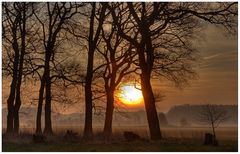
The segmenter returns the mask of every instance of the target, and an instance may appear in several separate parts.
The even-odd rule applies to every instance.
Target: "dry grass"
[[[187,128],[179,127],[163,127],[162,129],[161,127],[162,136],[165,138],[178,138],[183,139],[181,138],[192,139],[203,139],[205,133],[211,133],[211,128],[201,127],[185,127]],[[150,138],[150,135],[147,126],[115,126],[117,127],[113,127],[113,133],[117,136],[122,136],[123,131],[132,131],[141,136],[141,137],[146,139]],[[221,140],[237,140],[238,134],[238,128],[236,127],[221,127],[216,129],[216,133],[218,138]],[[65,134],[67,130],[72,130],[78,133],[81,137],[83,130],[83,126],[79,125],[80,126],[70,126],[72,127],[66,126],[53,126],[54,132],[57,135]],[[35,130],[34,128],[21,128],[21,134],[33,134]],[[103,127],[101,126],[94,126],[94,131],[95,135],[100,137]],[[5,132],[5,129],[3,129],[3,132]]]
[[[82,127],[69,128],[67,127],[54,127],[55,134],[52,136],[47,136],[47,142],[42,144],[36,144],[32,142],[32,133],[34,129],[24,129],[19,135],[15,136],[8,136],[3,134],[3,151],[237,151],[238,148],[237,143],[237,128],[218,128],[217,133],[220,146],[216,147],[203,145],[203,139],[204,133],[211,131],[210,129],[206,128],[162,128],[162,134],[164,138],[162,141],[154,142],[149,140],[149,135],[147,127],[141,126],[143,127],[122,127],[114,128],[113,133],[113,137],[109,139],[104,138],[101,134],[102,127],[95,127],[94,130],[95,134],[92,140],[83,140],[81,136]],[[135,142],[126,142],[123,137],[123,131],[132,131],[137,134],[141,136],[144,140],[140,140]],[[67,129],[73,130],[74,132],[78,132],[78,142],[74,143],[67,142],[64,138]]]
[[[87,151],[93,152],[97,151],[102,152],[106,151],[107,152],[115,152],[113,151],[121,152],[125,152],[129,151],[130,152],[134,151],[147,152],[189,152],[187,151],[196,152],[203,152],[207,151],[212,152],[236,152],[238,149],[237,142],[230,141],[226,142],[221,142],[219,146],[206,146],[201,143],[195,141],[183,140],[163,140],[158,142],[146,141],[137,141],[128,143],[128,142],[105,143],[87,143],[83,142],[75,143],[53,143],[33,144],[29,144],[23,143],[19,144],[11,143],[3,143],[3,151],[5,152],[9,151],[14,152],[31,152],[29,151],[36,152],[77,152],[84,151],[89,152]]]

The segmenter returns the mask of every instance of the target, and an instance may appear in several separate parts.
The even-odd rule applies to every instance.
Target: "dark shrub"
[[[69,142],[77,142],[78,140],[78,134],[77,133],[72,131],[73,130],[67,130],[64,136],[64,141]]]
[[[140,136],[134,133],[129,131],[125,131],[123,135],[125,136],[123,137],[127,140],[126,141],[130,142],[128,141],[133,141],[141,139],[140,138]]]
[[[44,135],[40,134],[34,134],[33,137],[33,142],[36,143],[42,143],[46,142],[46,137]]]

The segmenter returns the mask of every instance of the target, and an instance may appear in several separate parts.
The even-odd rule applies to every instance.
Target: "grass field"
[[[79,141],[75,143],[70,143],[65,141],[63,137],[65,129],[58,129],[58,133],[51,137],[48,137],[46,143],[37,144],[32,142],[32,135],[28,133],[24,133],[18,136],[12,137],[7,137],[3,135],[2,151],[7,152],[7,151],[11,152],[22,151],[20,152],[28,151],[45,152],[49,151],[54,152],[52,151],[66,152],[70,151],[74,152],[81,151],[123,151],[121,152],[129,151],[129,152],[133,151],[164,152],[183,152],[187,151],[198,152],[207,152],[205,151],[214,152],[234,152],[238,151],[237,128],[218,128],[217,131],[218,136],[219,146],[209,146],[203,145],[203,139],[204,133],[210,130],[207,128],[163,128],[162,132],[164,139],[160,141],[152,141],[148,140],[148,132],[146,127],[120,127],[114,130],[114,136],[111,141],[103,139],[96,134],[95,137],[92,141],[85,141],[81,139],[81,135],[79,135]],[[124,130],[133,131],[141,136],[145,140],[140,140],[132,142],[126,142],[121,134]]]
[[[74,143],[76,144],[70,143],[60,143],[56,144],[52,143],[42,144],[23,144],[5,143],[4,142],[2,151],[5,152],[18,152],[16,151],[23,152],[27,151],[30,152],[74,152],[83,151],[92,152],[97,151],[102,152],[106,151],[118,152],[116,151],[123,152],[142,151],[151,152],[183,152],[187,151],[196,152],[235,152],[237,151],[237,142],[226,142],[219,145],[221,146],[207,146],[199,144],[192,144],[182,142],[182,143],[175,143],[153,142],[144,142],[136,141],[138,142],[124,143],[116,143],[102,144],[104,143],[98,144],[94,144]]]

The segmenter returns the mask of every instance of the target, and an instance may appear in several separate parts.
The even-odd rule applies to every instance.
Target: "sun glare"
[[[134,85],[124,85],[120,87],[120,91],[118,95],[121,102],[126,105],[133,105],[131,106],[142,105],[143,103],[143,98],[141,90],[139,90],[140,86],[135,87]]]

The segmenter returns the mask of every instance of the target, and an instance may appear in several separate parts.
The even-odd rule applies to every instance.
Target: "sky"
[[[200,58],[195,69],[198,74],[198,79],[190,81],[189,85],[184,87],[181,89],[175,87],[174,84],[167,82],[168,81],[156,80],[152,81],[153,89],[158,91],[165,96],[163,100],[157,103],[157,110],[162,112],[166,112],[172,107],[170,106],[185,104],[202,104],[206,103],[217,104],[237,104],[237,88],[238,84],[237,69],[238,58],[237,53],[238,46],[237,41],[237,36],[228,36],[222,29],[212,26],[208,24],[203,30],[202,33],[203,39],[198,40],[194,40],[194,45],[199,52]],[[31,101],[37,100],[38,94],[39,84],[35,85],[31,85],[29,90],[22,90],[24,95],[23,99],[28,99],[33,96],[33,88],[34,90],[34,97],[27,106],[31,105]],[[84,112],[84,107],[83,109],[84,104],[83,95],[82,95],[79,101],[80,103],[73,104],[63,112]],[[3,80],[3,107],[6,107],[6,102],[9,90],[9,81]],[[60,106],[62,105],[56,104],[52,106]],[[83,88],[81,91],[84,92]]]
[[[194,43],[196,48],[199,52],[200,58],[197,65],[198,65],[195,69],[198,74],[198,79],[190,81],[189,85],[181,89],[174,87],[174,84],[158,81],[153,81],[154,88],[160,89],[165,97],[163,101],[157,103],[158,111],[165,111],[169,109],[172,105],[189,104],[202,104],[206,103],[217,104],[237,104],[238,100],[237,98],[238,78],[237,74],[238,70],[237,66],[238,62],[238,57],[237,52],[238,46],[237,37],[236,35],[230,36],[222,29],[211,25],[206,25],[202,34],[204,39],[200,40],[196,40]]]

